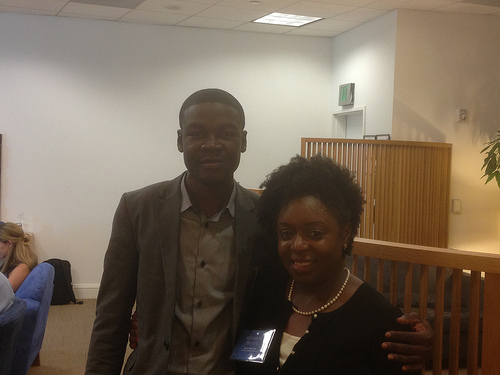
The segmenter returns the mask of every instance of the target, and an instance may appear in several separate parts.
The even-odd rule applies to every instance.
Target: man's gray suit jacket
[[[97,301],[96,318],[91,338],[86,370],[86,374],[120,374],[127,345],[131,312],[136,300],[137,305],[139,341],[137,348],[129,358],[123,374],[165,374],[167,367],[176,299],[176,268],[179,251],[181,194],[180,189],[182,175],[173,180],[159,183],[123,195],[115,213],[110,240],[104,262],[104,269]],[[234,339],[240,314],[243,308],[247,281],[255,271],[255,260],[253,255],[255,238],[259,229],[255,213],[255,205],[259,196],[237,185],[235,208],[235,228],[237,259],[236,281],[233,308],[232,330]]]

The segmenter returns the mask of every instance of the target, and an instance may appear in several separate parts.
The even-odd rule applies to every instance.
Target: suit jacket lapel
[[[238,184],[237,189],[235,212],[235,230],[236,240],[237,262],[236,281],[233,304],[233,342],[235,339],[239,318],[243,305],[248,277],[251,267],[252,253],[255,237],[259,227],[255,214],[255,204],[251,197],[249,192]]]
[[[181,196],[180,185],[183,174],[168,183],[158,197],[155,210],[156,220],[156,232],[159,238],[159,242],[161,250],[167,297],[169,302],[168,305],[172,310],[172,315],[166,315],[172,317],[175,306],[176,298],[177,265],[180,245],[180,216]]]

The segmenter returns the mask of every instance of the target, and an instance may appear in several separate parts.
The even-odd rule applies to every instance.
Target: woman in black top
[[[277,269],[267,269],[256,276],[249,308],[244,319],[243,328],[249,330],[276,329],[275,334],[263,363],[241,362],[236,363],[236,374],[343,374],[347,375],[390,374],[402,374],[401,365],[387,360],[387,352],[381,348],[386,331],[402,330],[396,319],[402,313],[375,290],[344,268],[344,257],[350,254],[362,212],[363,198],[361,191],[348,170],[336,164],[330,159],[317,156],[309,160],[299,157],[293,158],[289,164],[280,167],[268,176],[263,185],[265,189],[259,202],[259,219],[264,228],[277,234],[279,255],[283,264]]]

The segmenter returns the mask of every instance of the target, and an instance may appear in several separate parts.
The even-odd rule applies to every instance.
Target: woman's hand
[[[382,343],[382,348],[387,350],[389,359],[403,364],[402,369],[409,372],[416,371],[424,369],[426,364],[432,357],[433,349],[434,333],[432,328],[428,322],[419,318],[417,314],[406,314],[398,318],[398,323],[410,326],[413,332],[389,331],[384,335],[392,341]]]

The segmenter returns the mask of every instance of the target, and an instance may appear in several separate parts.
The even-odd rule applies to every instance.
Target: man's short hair
[[[179,114],[179,124],[182,129],[183,124],[184,116],[186,109],[193,105],[201,103],[217,103],[224,104],[228,105],[233,108],[238,112],[243,128],[245,127],[245,118],[244,111],[241,105],[237,99],[232,95],[224,90],[213,88],[208,88],[197,91],[190,95],[184,102],[181,107]]]

